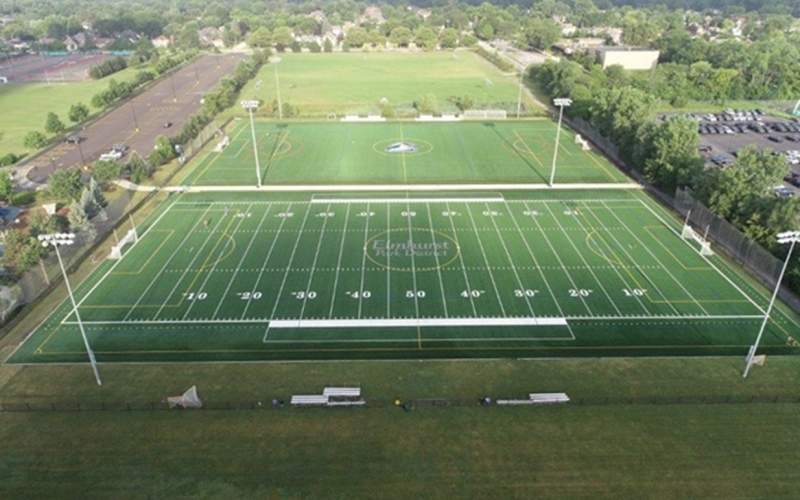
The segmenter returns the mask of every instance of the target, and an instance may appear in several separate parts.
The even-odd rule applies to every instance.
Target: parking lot
[[[88,164],[99,158],[102,154],[110,152],[115,144],[124,144],[144,157],[152,151],[156,137],[160,135],[172,136],[177,134],[190,117],[200,108],[202,97],[226,75],[231,72],[244,56],[239,54],[223,55],[205,55],[158,82],[137,96],[127,101],[78,132],[80,143],[60,143],[19,167],[29,181],[43,184],[54,170],[80,164]]]
[[[751,110],[728,110],[722,113],[694,113],[687,115],[698,122],[698,130],[700,134],[700,153],[706,160],[708,165],[723,168],[732,164],[741,149],[747,146],[754,146],[761,149],[770,149],[785,156],[787,166],[785,181],[792,191],[800,192],[800,132],[800,119],[787,120],[766,115],[758,109]]]

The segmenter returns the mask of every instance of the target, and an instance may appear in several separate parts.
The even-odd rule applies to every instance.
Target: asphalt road
[[[89,164],[111,149],[114,144],[127,144],[130,148],[129,156],[134,150],[144,157],[152,151],[156,137],[160,135],[176,136],[188,120],[200,107],[203,96],[225,76],[231,72],[245,56],[240,54],[204,55],[115,109],[83,129],[80,134],[84,139],[79,146],[65,143],[56,146],[21,166],[28,180],[37,183],[45,183],[49,175],[57,169]],[[168,129],[163,126],[166,122],[173,123]]]

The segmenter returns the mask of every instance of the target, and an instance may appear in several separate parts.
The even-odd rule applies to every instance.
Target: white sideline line
[[[624,183],[574,183],[549,185],[536,183],[507,183],[485,184],[361,184],[339,185],[265,185],[260,188],[250,185],[218,185],[170,186],[162,189],[163,191],[189,193],[218,192],[352,192],[377,191],[399,192],[414,191],[467,191],[496,190],[506,191],[519,190],[527,191],[542,190],[621,190],[628,189],[643,190],[642,186],[636,183]]]
[[[310,201],[311,204],[339,204],[362,203],[371,203],[406,204],[411,202],[416,203],[439,203],[454,202],[475,203],[496,202],[501,203],[506,200],[502,197],[473,198],[340,198],[315,198]]]
[[[541,318],[525,317],[523,318],[430,318],[408,319],[350,319],[331,320],[327,319],[315,320],[273,320],[270,324],[270,329],[283,328],[353,328],[376,327],[434,327],[439,326],[443,327],[458,326],[566,326],[568,321],[564,318]]]
[[[637,315],[635,316],[572,316],[547,318],[543,317],[533,318],[448,318],[392,319],[336,319],[302,320],[298,319],[270,320],[266,318],[240,319],[209,319],[167,320],[83,321],[83,325],[102,326],[145,325],[217,324],[270,324],[270,328],[301,328],[385,326],[553,326],[569,326],[569,322],[592,321],[674,321],[747,320],[763,320],[763,315],[652,315]],[[77,321],[63,321],[62,325],[77,325]],[[333,325],[322,325],[322,323],[336,323]],[[390,324],[403,322],[396,325]]]

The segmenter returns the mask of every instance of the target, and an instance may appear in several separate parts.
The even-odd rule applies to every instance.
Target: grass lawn
[[[384,98],[399,111],[410,111],[412,102],[430,94],[435,96],[440,111],[455,111],[455,107],[447,98],[470,96],[477,106],[516,110],[518,91],[518,80],[516,76],[503,74],[492,64],[470,51],[459,50],[454,52],[409,53],[364,53],[300,54],[288,53],[279,55],[282,59],[278,66],[281,98],[299,109],[301,116],[325,117],[329,114],[379,113],[379,101]],[[276,97],[274,64],[267,64],[260,72],[240,93],[243,98],[254,98],[271,103]],[[526,102],[527,107],[537,110],[530,102]]]
[[[353,123],[324,122],[256,123],[256,133],[262,182],[269,185],[286,184],[324,184],[519,183],[545,184],[549,182],[557,126],[550,120],[515,121],[439,123],[421,122]],[[212,151],[212,144],[181,183],[199,185],[254,185],[256,181],[255,160],[250,126],[247,120],[241,120],[230,129],[231,144],[220,153]],[[562,129],[555,183],[603,183],[626,182],[630,180],[605,158],[593,151],[583,151],[570,130]],[[392,145],[410,145],[409,151],[392,151]]]
[[[797,397],[796,385],[785,383],[800,376],[797,357],[775,357],[742,382],[740,358],[429,362],[226,365],[101,366],[105,386],[97,388],[88,367],[27,367],[16,372],[0,391],[0,401],[23,398],[34,402],[103,400],[156,401],[196,383],[205,402],[219,405],[222,401],[265,401],[263,410],[24,412],[0,412],[0,436],[4,451],[0,456],[0,495],[10,498],[95,496],[100,497],[256,498],[374,498],[377,490],[382,498],[460,498],[493,496],[503,498],[793,498],[800,475],[796,462],[800,427],[796,426],[797,404],[619,404],[531,408],[419,407],[410,414],[385,404],[353,410],[269,409],[268,400],[299,392],[314,393],[326,385],[361,384],[367,401],[440,397],[476,399],[483,395],[519,397],[532,391],[564,391],[574,397],[625,397],[640,398],[756,396]]]
[[[378,193],[295,194],[235,193],[184,194],[174,197],[150,224],[140,227],[141,236],[120,261],[109,261],[76,289],[81,313],[99,360],[112,361],[479,357],[609,354],[744,354],[758,327],[769,295],[734,273],[721,257],[701,258],[696,244],[680,239],[680,225],[637,191],[540,191],[441,195],[418,193],[399,199]],[[11,359],[16,362],[82,361],[85,356],[75,320],[65,302]],[[798,318],[777,312],[762,346],[775,352],[796,351]]]
[[[81,102],[88,106],[92,113],[99,111],[91,106],[91,98],[99,91],[107,88],[110,80],[124,81],[132,78],[139,69],[129,68],[100,80],[89,80],[78,82],[9,84],[0,86],[0,138],[0,156],[9,153],[22,154],[31,152],[22,143],[27,132],[36,131],[44,132],[44,124],[48,112],[55,112],[66,126],[72,125],[67,116],[68,111],[71,105]]]

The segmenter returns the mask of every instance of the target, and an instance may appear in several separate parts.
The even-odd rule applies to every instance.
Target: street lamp
[[[560,107],[556,139],[555,142],[555,147],[553,156],[550,180],[549,185],[552,187],[554,183],[556,164],[559,146],[560,137],[564,108],[571,106],[572,100],[568,98],[554,98],[554,105]]]
[[[102,385],[94,354],[92,350],[87,337],[85,331],[67,274],[60,255],[59,246],[68,246],[74,244],[75,238],[74,233],[55,233],[51,234],[43,234],[38,236],[39,240],[44,247],[53,246],[60,266],[77,321],[94,374],[98,385]]]
[[[132,112],[132,116],[134,124],[135,130],[137,133],[139,130],[138,122],[136,114],[135,109],[135,108],[132,101],[131,101],[129,105]]]
[[[516,116],[517,119],[519,119],[521,114],[522,101],[522,97],[524,81],[525,70],[527,69],[527,66],[524,66],[521,71],[519,81],[518,98]]]
[[[279,115],[279,119],[282,119],[282,106],[280,92],[279,84],[278,67],[278,63],[282,61],[280,57],[270,57],[270,62],[274,64],[274,70],[276,86],[276,92],[278,107]]]
[[[770,316],[773,307],[780,289],[781,282],[788,267],[796,243],[800,242],[800,231],[789,231],[777,234],[777,240],[779,244],[785,244],[790,243],[790,248],[778,279],[770,302],[766,312],[757,337],[753,345],[751,346],[746,358],[746,365],[743,374],[743,378],[746,378],[754,361],[755,356]]]
[[[256,135],[254,125],[253,111],[258,108],[260,104],[258,100],[243,100],[241,103],[242,107],[249,112],[251,130],[253,145],[256,167],[257,185],[258,189],[262,187],[260,164],[256,139]]]

